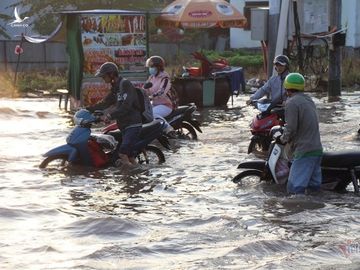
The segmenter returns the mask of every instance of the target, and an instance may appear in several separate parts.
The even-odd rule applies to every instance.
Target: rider
[[[286,92],[283,88],[283,83],[285,78],[289,73],[289,67],[290,63],[289,58],[285,55],[279,55],[274,58],[273,64],[275,65],[275,69],[278,75],[273,75],[267,82],[252,95],[251,95],[250,99],[245,102],[248,106],[252,101],[257,100],[266,95],[270,95],[271,100],[271,104],[267,110],[268,112],[277,105],[283,105],[287,97]]]
[[[320,167],[323,151],[320,137],[318,116],[316,107],[312,99],[308,95],[304,94],[305,79],[300,73],[289,73],[284,82],[284,87],[288,96],[285,106],[285,115],[287,122],[284,128],[284,132],[280,139],[282,143],[289,143],[291,149],[293,161],[290,170],[287,187],[288,193],[300,194],[304,194],[306,190],[315,191],[319,191],[322,180],[321,167]]]
[[[95,76],[100,77],[107,83],[111,83],[111,91],[103,100],[96,104],[86,108],[92,112],[96,110],[104,110],[115,105],[115,109],[103,116],[103,121],[108,121],[114,119],[116,120],[118,126],[122,133],[122,141],[119,150],[119,154],[120,162],[125,165],[130,165],[136,163],[133,146],[134,147],[135,143],[139,141],[139,136],[142,125],[142,114],[140,110],[140,105],[137,93],[135,88],[129,80],[124,80],[119,74],[118,66],[112,62],[104,62],[96,72]],[[121,83],[122,79],[125,82]]]
[[[169,137],[173,138],[177,137],[173,128],[165,119],[166,116],[170,115],[173,110],[176,109],[170,98],[169,93],[171,87],[171,82],[169,74],[164,70],[165,62],[163,58],[159,56],[152,56],[146,60],[145,66],[149,69],[150,76],[146,82],[151,82],[152,86],[145,90],[152,100],[154,118],[158,118],[162,119],[165,123],[165,132]]]

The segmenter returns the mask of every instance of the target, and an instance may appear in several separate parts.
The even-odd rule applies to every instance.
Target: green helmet
[[[305,80],[303,76],[299,73],[289,73],[286,77],[284,83],[284,88],[287,89],[293,90],[304,91],[305,84]]]

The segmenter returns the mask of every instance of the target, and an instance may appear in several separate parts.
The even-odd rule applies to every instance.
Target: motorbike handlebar
[[[152,87],[154,85],[150,82],[146,82],[143,86],[144,89],[148,89]]]

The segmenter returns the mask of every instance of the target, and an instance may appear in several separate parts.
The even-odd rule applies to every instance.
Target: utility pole
[[[329,57],[329,61],[328,84],[328,98],[331,102],[331,100],[337,100],[341,93],[341,51],[339,45],[330,44]],[[342,0],[329,0],[329,17],[330,27],[336,26],[336,29],[339,30],[341,29],[341,8]]]
[[[280,12],[281,0],[270,0],[269,3],[269,8],[268,29],[268,42],[267,46],[268,50],[268,55],[267,59],[268,64],[267,71],[268,77],[271,77],[273,72],[273,60],[275,56],[276,45],[277,41]]]

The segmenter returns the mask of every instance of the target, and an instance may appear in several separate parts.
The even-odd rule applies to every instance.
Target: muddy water
[[[38,167],[42,153],[55,146],[62,144],[71,128],[70,117],[57,108],[57,99],[36,99],[0,100],[0,269],[351,269],[357,269],[360,264],[360,198],[351,193],[351,186],[347,195],[325,192],[317,197],[289,199],[282,188],[264,183],[238,186],[230,181],[237,172],[236,166],[240,161],[255,157],[246,153],[250,135],[248,125],[256,111],[250,107],[244,107],[246,96],[239,96],[228,109],[205,109],[200,111],[198,116],[202,123],[203,132],[197,142],[175,142],[172,150],[165,153],[167,160],[165,165],[143,168],[133,171],[120,171],[114,168],[98,171],[79,170],[66,173],[42,171]],[[360,105],[359,92],[344,93],[340,102],[328,103],[326,97],[314,96],[320,112],[322,140],[326,150],[359,149],[360,143],[358,136]]]

